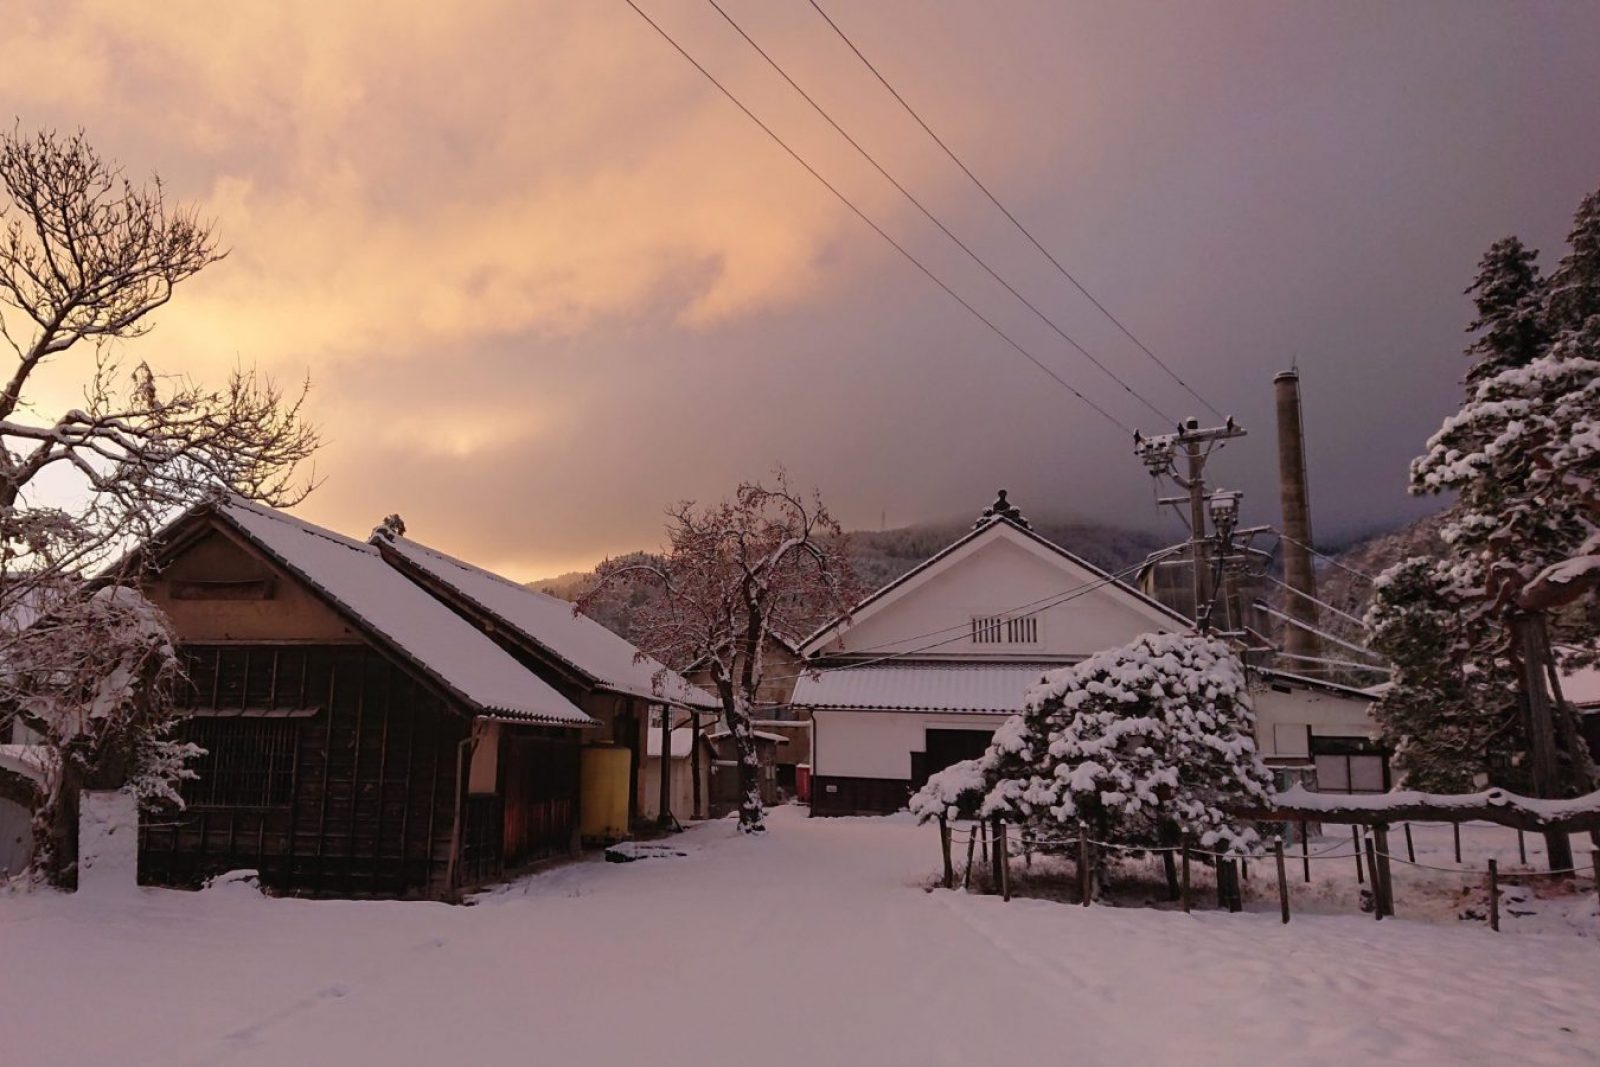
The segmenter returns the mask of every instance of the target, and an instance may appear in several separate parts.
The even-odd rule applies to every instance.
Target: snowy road
[[[0,898],[0,1060],[27,1065],[318,1064],[737,1064],[1230,1063],[1592,1064],[1600,1060],[1600,943],[1572,936],[1493,936],[1479,926],[1305,915],[1284,928],[1272,914],[1183,914],[921,892],[936,855],[931,831],[902,820],[806,820],[785,808],[765,841],[733,838],[729,822],[702,826],[679,839],[689,856],[619,865],[584,862],[521,881],[467,909],[428,904],[266,900],[239,886],[194,895],[157,891],[107,905],[47,893]]]

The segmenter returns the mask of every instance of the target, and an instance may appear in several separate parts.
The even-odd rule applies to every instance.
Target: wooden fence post
[[[1404,825],[1404,833],[1408,854],[1408,860],[1413,863],[1417,862],[1414,847],[1411,825],[1408,821]]]
[[[1181,862],[1181,895],[1184,913],[1189,913],[1191,909],[1190,855],[1186,840],[1182,845]]]
[[[1081,898],[1082,906],[1087,907],[1091,904],[1092,876],[1090,868],[1089,849],[1086,825],[1080,824],[1078,850],[1078,860]]]
[[[1229,868],[1228,882],[1229,886],[1229,899],[1228,904],[1230,913],[1237,913],[1242,911],[1242,890],[1241,869],[1244,861],[1236,859],[1231,859],[1227,861]]]
[[[1281,838],[1275,841],[1275,854],[1282,919],[1283,923],[1287,924],[1290,920],[1290,904],[1287,883],[1283,842]]]
[[[1519,828],[1517,832],[1519,855],[1521,865],[1525,867],[1528,863],[1526,850],[1525,835],[1523,830]]]
[[[1352,825],[1351,831],[1355,857],[1357,881],[1359,886],[1364,883],[1363,871],[1361,855],[1362,849],[1360,832],[1358,826]]]
[[[990,842],[991,876],[992,886],[995,891],[1001,891],[1003,859],[1001,849],[1001,819],[996,815],[992,821],[990,833]]]
[[[1491,857],[1488,862],[1490,925],[1491,930],[1498,932],[1500,928],[1499,913],[1499,886],[1497,861]]]
[[[965,869],[962,888],[969,891],[972,870],[974,862],[974,855],[978,837],[978,830],[976,824],[969,828],[969,835]]]
[[[1373,900],[1375,919],[1381,921],[1384,911],[1380,881],[1377,868],[1374,844],[1372,837],[1368,836],[1365,841],[1368,871],[1371,875],[1371,892]]]
[[[988,823],[980,817],[977,822],[976,832],[981,833],[981,861],[988,865],[990,861],[990,852],[988,834]]]
[[[1378,866],[1373,882],[1380,890],[1380,894],[1386,914],[1391,917],[1395,915],[1393,898],[1392,879],[1387,824],[1379,823],[1373,827]]]
[[[1171,849],[1162,851],[1163,868],[1167,883],[1169,901],[1177,901],[1179,894],[1179,889],[1177,879],[1176,862]]]
[[[943,866],[943,879],[945,888],[954,888],[954,875],[951,842],[951,831],[946,817],[942,815],[938,818]]]
[[[1591,850],[1591,873],[1597,898],[1597,908],[1600,908],[1600,850]]]
[[[1308,828],[1307,822],[1303,819],[1300,823],[1300,831],[1302,850],[1303,879],[1306,884],[1311,883],[1311,875]]]
[[[1003,902],[1007,902],[1011,899],[1009,877],[1009,841],[1007,824],[1002,821],[996,820],[996,848],[999,856],[1000,882]]]
[[[1462,863],[1460,831],[1460,826],[1459,822],[1453,822],[1452,825],[1455,863]]]

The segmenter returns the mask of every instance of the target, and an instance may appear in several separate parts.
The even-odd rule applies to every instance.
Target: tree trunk
[[[761,798],[759,764],[752,719],[746,702],[736,696],[732,701],[725,701],[725,717],[735,748],[740,793],[739,816],[739,829],[747,834],[765,832],[763,803]]]
[[[41,870],[52,884],[66,888],[76,886],[76,865],[78,857],[78,831],[80,794],[85,784],[83,775],[73,761],[63,758],[55,790],[35,817],[34,826],[35,854],[34,865]]]
[[[1529,721],[1530,751],[1535,793],[1541,798],[1556,798],[1562,794],[1553,716],[1545,672],[1547,641],[1542,617],[1531,613],[1514,615],[1511,624],[1516,634]],[[1570,869],[1574,864],[1566,832],[1545,832],[1547,856],[1550,870]]]

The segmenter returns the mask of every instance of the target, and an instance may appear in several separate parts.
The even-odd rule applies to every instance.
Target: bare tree
[[[661,556],[607,560],[596,569],[596,585],[576,604],[583,611],[604,597],[624,594],[641,586],[656,586],[664,595],[641,601],[632,622],[642,648],[668,665],[683,669],[695,663],[708,669],[738,756],[741,831],[759,832],[765,829],[752,715],[765,674],[763,651],[770,632],[801,633],[850,609],[858,593],[840,527],[815,493],[808,496],[791,489],[785,472],[779,469],[770,488],[759,483],[741,483],[732,500],[702,507],[686,501],[669,508],[668,547]]]
[[[136,584],[139,576],[107,566],[204,493],[225,489],[277,506],[298,502],[314,483],[300,473],[319,441],[301,415],[306,388],[287,395],[271,380],[239,368],[221,389],[158,373],[142,360],[125,371],[118,356],[121,344],[151,330],[151,314],[169,301],[176,286],[222,258],[210,226],[186,208],[168,206],[159,178],[137,185],[95,151],[82,135],[0,133],[0,337],[15,363],[0,392],[0,728],[18,718],[56,752],[64,778],[99,782],[182,765],[149,746],[164,734],[173,677],[170,641],[152,642],[150,624],[165,632],[159,614],[132,606],[130,589],[107,599],[106,584]],[[69,359],[83,362],[83,404],[64,411],[40,411],[39,371],[48,364]],[[108,703],[95,678],[116,663],[135,689]],[[76,729],[85,700],[102,711],[87,730]]]

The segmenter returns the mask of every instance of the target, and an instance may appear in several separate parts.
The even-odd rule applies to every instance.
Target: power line
[[[706,1],[799,95],[883,177],[972,260],[1059,336],[1132,397],[1166,422],[1173,423],[1177,421],[1139,393],[1074,338],[1008,281],[932,212],[848,132],[715,0]]]
[[[1003,341],[1124,434],[1132,436],[1132,429],[1079,391],[975,308],[867,215],[798,153],[652,19],[632,0],[623,0],[648,24],[714,86],[831,193],[922,273]]]
[[[1149,561],[1141,561],[1115,573],[1108,574],[1058,594],[1002,611],[998,614],[1008,618],[1023,618],[1039,614],[1049,609],[1079,598],[1118,581],[1142,568]],[[887,663],[922,653],[967,639],[966,632],[936,642],[865,660],[851,661],[832,667],[823,667],[793,675],[764,676],[764,681],[774,681],[805,677],[809,675],[834,673]],[[959,624],[893,642],[897,644],[953,630],[967,631],[970,624]],[[885,645],[869,646],[866,650]]]
[[[1021,618],[1045,610],[1059,599],[1104,583],[1106,579],[1119,580],[1123,576],[1137,571],[1148,565],[1189,548],[1187,543],[1154,552],[1139,562],[1122,570],[1022,604],[1012,606],[993,613],[993,618],[1004,619]],[[913,635],[855,649],[855,653],[866,653],[952,632],[969,630],[971,622],[964,622]]]
[[[902,107],[984,195],[1053,266],[1069,282],[1125,336],[1170,377],[1217,417],[1224,418],[1224,414],[1203,397],[1137,337],[1048,251],[928,124],[815,0],[809,0],[810,4]]]

